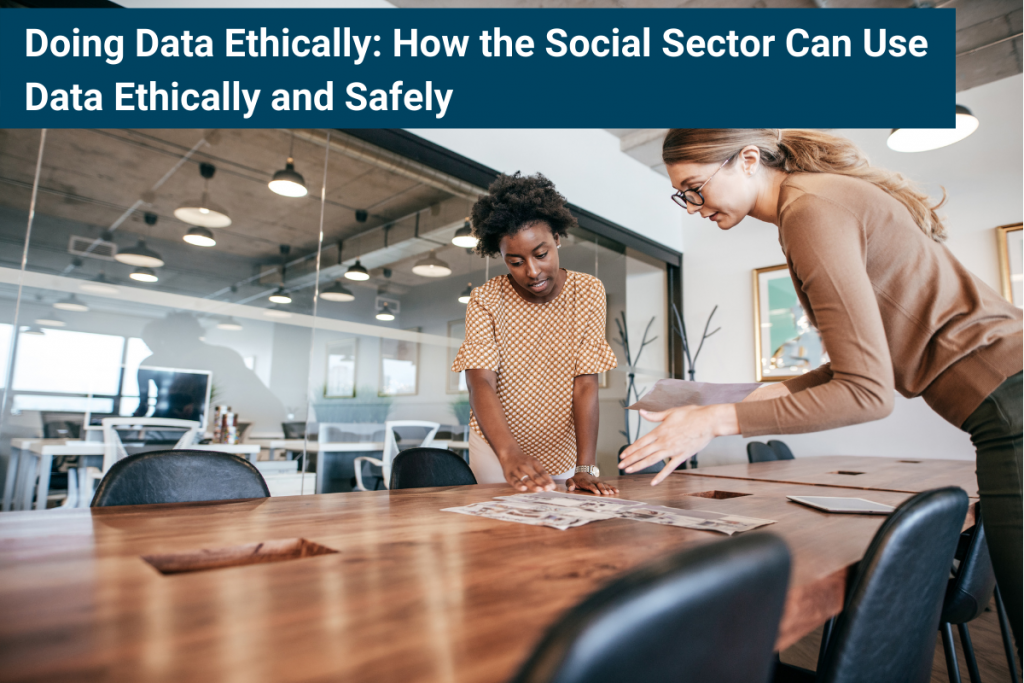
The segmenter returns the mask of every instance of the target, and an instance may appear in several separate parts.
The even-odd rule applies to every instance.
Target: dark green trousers
[[[1016,641],[1019,655],[1021,643],[1022,603],[1022,582],[1024,578],[1022,567],[1022,547],[1024,543],[1022,528],[1022,389],[1022,372],[1008,379],[989,396],[963,424],[962,429],[970,434],[977,453],[977,474],[983,521],[996,577]]]

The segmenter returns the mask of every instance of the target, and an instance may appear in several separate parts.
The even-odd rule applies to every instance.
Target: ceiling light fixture
[[[459,296],[458,299],[460,303],[464,304],[468,304],[470,300],[472,292],[472,284],[468,282],[467,286]]]
[[[291,304],[292,299],[281,285],[274,293],[269,296],[270,301],[277,304]]]
[[[375,316],[377,320],[384,321],[393,321],[395,318],[394,314],[391,311],[389,306],[387,302],[384,302],[379,312]]]
[[[183,237],[184,241],[195,246],[202,247],[212,247],[216,245],[216,241],[211,231],[202,227],[197,226],[191,228]]]
[[[480,240],[472,234],[472,228],[468,217],[465,219],[464,225],[457,230],[453,236],[452,243],[456,246],[464,248],[475,248]]]
[[[44,330],[37,324],[33,324],[21,330],[21,334],[26,335],[30,335],[39,336],[45,334]]]
[[[66,323],[61,319],[51,312],[35,320],[36,325],[48,327],[65,327]]]
[[[979,127],[979,120],[973,115],[969,109],[961,105],[956,105],[956,123],[955,128],[943,129],[920,129],[894,128],[887,140],[887,144],[890,149],[900,152],[919,152],[932,150],[944,147],[960,141],[971,135]]]
[[[225,318],[215,325],[219,329],[231,331],[241,331],[244,327],[232,317]]]
[[[79,312],[86,312],[90,309],[85,303],[80,300],[73,294],[68,297],[54,304],[54,308],[61,310]]]
[[[348,279],[358,281],[363,281],[368,280],[370,276],[366,268],[362,266],[361,262],[358,258],[354,265],[347,270],[344,276]]]
[[[303,176],[294,170],[294,164],[293,153],[294,139],[294,132],[292,132],[289,152],[285,168],[276,172],[268,185],[271,190],[277,194],[288,197],[302,197],[307,195],[307,190]]]
[[[320,293],[320,298],[328,301],[337,302],[348,302],[352,301],[356,298],[352,292],[342,285],[340,281],[336,280],[331,285]]]
[[[451,268],[447,263],[437,257],[435,251],[432,250],[427,257],[416,262],[412,270],[413,273],[425,277],[430,277],[434,278],[445,277],[451,274]]]
[[[144,239],[139,239],[137,245],[123,250],[118,251],[114,258],[119,262],[127,265],[150,268],[155,268],[162,267],[165,263],[160,255],[156,252],[148,248]]]
[[[213,176],[216,170],[214,165],[205,162],[200,164],[200,173],[204,180],[204,187],[202,195],[198,200],[186,201],[174,211],[175,217],[188,224],[207,228],[219,228],[231,226],[232,222],[226,209],[214,203],[209,199],[208,182]]]
[[[151,269],[146,267],[138,267],[128,276],[132,279],[141,282],[150,283],[157,282],[159,279],[155,272]]]

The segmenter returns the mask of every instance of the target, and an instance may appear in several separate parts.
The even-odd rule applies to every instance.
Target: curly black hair
[[[517,172],[513,175],[501,174],[488,188],[489,194],[480,198],[472,209],[473,234],[479,239],[476,250],[479,255],[491,257],[500,254],[500,242],[503,237],[514,234],[535,223],[544,222],[549,226],[553,235],[565,237],[570,227],[577,227],[577,221],[566,205],[566,199],[555,188],[553,183],[542,174],[524,177]]]

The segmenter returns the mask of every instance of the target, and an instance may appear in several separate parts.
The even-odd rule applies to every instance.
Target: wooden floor
[[[1002,683],[1010,681],[1009,671],[1001,636],[997,614],[993,603],[979,618],[969,624],[971,639],[974,647],[981,679],[985,683]],[[812,669],[816,667],[821,634],[820,628],[781,653],[782,662]],[[948,683],[948,676],[941,641],[937,635],[931,683]],[[954,626],[954,638],[962,680],[966,683],[970,680],[965,663],[956,627]],[[1021,668],[1018,663],[1018,676]]]

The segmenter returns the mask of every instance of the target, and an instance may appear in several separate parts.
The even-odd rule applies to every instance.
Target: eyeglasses
[[[671,196],[671,199],[682,208],[686,209],[688,204],[696,206],[702,206],[705,201],[701,191],[721,169],[731,161],[735,156],[735,154],[724,161],[720,167],[699,187],[677,192]]]

